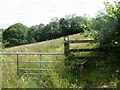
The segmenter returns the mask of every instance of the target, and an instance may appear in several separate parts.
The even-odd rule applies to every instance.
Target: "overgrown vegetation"
[[[44,60],[48,60],[63,61],[62,63],[55,64],[51,63],[52,64],[47,64],[46,63],[45,68],[52,68],[59,69],[57,68],[61,69],[57,71],[52,71],[42,72],[45,74],[50,74],[49,79],[48,77],[44,77],[45,80],[44,80],[40,82],[40,77],[34,76],[24,75],[20,77],[16,76],[16,71],[10,72],[12,71],[6,70],[4,72],[4,77],[3,88],[35,88],[42,88],[40,87],[49,88],[66,88],[83,87],[81,86],[77,86],[76,81],[76,76],[73,76],[66,71],[67,69],[65,68],[68,68],[64,66],[64,60],[64,56],[57,56],[59,57],[51,56],[43,56],[42,59]],[[9,52],[13,51],[13,52],[44,52],[50,52],[48,51],[55,52],[63,52],[63,38],[59,38],[61,39],[57,39],[34,44],[26,45],[16,47],[5,49],[5,51]],[[16,67],[16,60],[15,56],[14,55],[10,56],[6,55],[2,58],[4,58],[4,60],[5,61],[14,60],[15,62],[11,63],[7,62],[6,63],[4,62],[4,68],[6,67],[7,68],[11,67],[12,68]],[[35,56],[23,56],[23,55],[19,57],[19,60],[24,61],[24,60],[28,61],[32,60],[39,61],[39,55],[38,57],[34,55]],[[38,67],[39,69],[39,63],[35,64],[20,64],[22,68],[23,67]],[[81,35],[77,34],[78,35],[72,35],[72,39],[81,37],[81,40],[83,37],[81,33]],[[77,46],[75,45],[71,46],[73,47]],[[44,47],[45,48],[40,48],[40,47]],[[32,72],[31,70],[30,72]],[[27,48],[27,51],[26,50]]]
[[[98,47],[103,48],[104,51],[100,51],[93,53],[71,53],[67,58],[63,57],[54,59],[57,60],[65,60],[64,64],[55,65],[54,68],[58,68],[58,66],[61,70],[54,72],[48,72],[46,73],[50,73],[49,81],[47,83],[43,84],[43,82],[39,83],[39,78],[36,78],[36,80],[33,80],[33,77],[27,76],[17,77],[13,75],[15,74],[4,74],[4,80],[3,87],[7,88],[10,87],[20,88],[31,87],[36,87],[34,88],[40,87],[61,88],[88,88],[95,87],[100,88],[104,87],[115,88],[117,87],[118,79],[117,74],[120,70],[120,60],[119,62],[120,54],[120,2],[116,2],[113,4],[108,3],[110,2],[106,2],[104,12],[100,12],[96,17],[91,19],[87,22],[86,18],[80,17],[70,17],[62,18],[59,20],[55,18],[48,24],[46,26],[42,24],[30,27],[27,32],[28,36],[29,36],[27,39],[27,43],[31,43],[41,41],[43,41],[47,39],[51,39],[71,34],[80,32],[84,30],[84,33],[82,33],[78,35],[74,35],[69,38],[74,39],[95,39],[99,42],[97,45],[91,44],[79,44],[71,45],[71,48],[79,48]],[[22,52],[48,52],[52,51],[57,52],[63,52],[63,38],[54,40],[50,41],[47,41],[39,43],[15,47],[4,50],[10,52],[12,51],[17,52],[19,51]],[[79,62],[74,57],[79,55],[83,55],[83,56],[87,55],[93,56],[100,55],[106,58],[97,58],[99,59],[94,58],[88,62],[83,65],[84,69],[83,70],[83,75],[80,81],[78,81],[77,76],[76,77]],[[29,60],[37,60],[33,57],[31,57],[25,56],[26,57],[21,57],[21,61],[27,58]],[[3,58],[6,60],[12,59],[15,60],[15,58],[11,56],[12,57],[7,56]],[[13,66],[16,64],[11,64],[11,65],[7,63],[6,66]],[[33,64],[29,66],[31,67],[35,66]],[[51,57],[52,60],[55,57]],[[50,67],[54,65],[51,65],[47,67]],[[45,80],[46,82],[46,78],[45,76]],[[12,29],[7,28],[10,30]]]
[[[100,42],[100,43],[99,47],[104,49],[104,56],[106,57],[105,59],[97,60],[93,63],[91,64],[87,64],[86,68],[87,66],[88,68],[86,69],[85,67],[85,69],[88,75],[89,70],[91,70],[90,68],[93,68],[92,71],[90,71],[91,73],[92,74],[96,72],[96,69],[94,68],[97,68],[99,72],[96,73],[100,73],[98,77],[96,74],[95,78],[93,78],[91,79],[89,84],[87,84],[91,87],[95,85],[96,86],[97,84],[102,86],[102,84],[106,84],[105,83],[112,86],[113,84],[115,85],[114,81],[118,82],[117,81],[117,75],[116,71],[119,72],[120,68],[119,66],[120,62],[119,60],[120,56],[120,17],[120,3],[116,1],[114,4],[110,4],[109,2],[105,2],[105,7],[104,12],[100,12],[96,17],[92,19],[86,27],[91,30],[86,33],[88,33],[87,36],[92,36]]]

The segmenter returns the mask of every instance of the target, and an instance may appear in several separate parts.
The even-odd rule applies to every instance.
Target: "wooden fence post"
[[[77,77],[78,81],[77,83],[79,86],[79,83],[82,77],[83,73],[83,64],[79,64],[77,70]]]
[[[69,42],[66,41],[69,41],[69,37],[67,36],[65,36],[64,39],[64,52],[65,56],[68,56],[69,52]]]
[[[15,55],[17,55],[16,62],[17,67],[16,65],[17,69],[17,76],[19,74],[18,69],[19,71],[19,63],[18,54]]]

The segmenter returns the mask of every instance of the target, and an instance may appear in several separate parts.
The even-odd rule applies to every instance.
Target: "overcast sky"
[[[75,14],[80,16],[85,14],[89,15],[93,17],[97,12],[97,11],[102,9],[104,7],[103,2],[106,0],[0,0],[0,28],[6,28],[13,24],[17,23],[19,22],[24,24],[25,25],[30,26],[42,23],[46,24],[47,23],[52,19],[50,18],[56,17],[60,18],[66,16],[66,15],[70,15]],[[107,1],[111,1],[113,0],[109,0]]]

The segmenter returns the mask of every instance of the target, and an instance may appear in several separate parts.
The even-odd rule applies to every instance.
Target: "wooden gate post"
[[[69,44],[68,40],[69,42],[69,38],[70,37],[66,36],[64,38],[64,52],[65,56],[68,56],[69,52]]]
[[[79,64],[78,66],[77,73],[77,77],[78,81],[77,83],[79,86],[79,83],[82,77],[83,71],[83,64]]]

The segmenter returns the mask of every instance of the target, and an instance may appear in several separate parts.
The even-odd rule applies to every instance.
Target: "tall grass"
[[[97,70],[95,68],[93,72],[92,69],[96,67],[91,67],[91,69],[87,69],[85,70],[89,70],[89,73],[88,71],[84,71],[84,75],[85,75],[81,80],[78,86],[78,82],[76,76],[72,76],[69,72],[68,74],[66,67],[67,68],[64,64],[64,61],[65,57],[63,56],[44,56],[43,55],[42,60],[62,61],[62,63],[52,63],[46,64],[44,63],[42,67],[47,68],[55,69],[59,69],[60,70],[46,71],[41,72],[44,74],[50,74],[47,76],[43,76],[41,80],[40,77],[41,76],[27,75],[22,74],[21,76],[17,76],[16,74],[16,70],[10,71],[11,70],[5,71],[3,71],[4,80],[3,81],[2,87],[5,88],[78,88],[89,87],[93,85],[93,87],[99,87],[95,84],[92,84],[95,83],[97,79],[98,80],[96,77],[98,77],[98,79],[100,74],[102,73]],[[9,48],[5,48],[4,51],[9,52],[64,52],[64,46],[63,42],[64,42],[63,36],[62,38],[51,40],[43,42],[32,44],[31,44],[20,46]],[[15,61],[15,62],[10,63],[8,62],[4,63],[3,67],[4,67],[16,68],[16,60],[16,56],[13,55],[11,56],[6,55],[2,57],[5,60],[3,61],[11,60]],[[35,55],[21,55],[20,57],[19,55],[19,60],[24,61],[39,61],[40,59],[40,57]],[[92,48],[97,46],[99,44],[74,44],[70,45],[70,48]],[[21,62],[20,67],[30,67],[30,68],[34,67],[36,68],[40,68],[39,63],[34,63],[36,64],[30,63],[22,63]],[[83,34],[76,34],[70,36],[70,39],[74,40],[79,39],[94,39],[92,38],[88,38],[83,36]],[[81,55],[85,56],[86,55],[91,55],[91,53],[75,53],[76,56]],[[34,73],[38,73],[40,71],[34,71]],[[28,72],[32,72],[33,74],[33,71],[25,71]],[[21,73],[24,71],[20,71]],[[116,85],[111,84],[114,86]],[[88,83],[89,82],[90,82],[92,83]],[[92,82],[91,81],[92,78]],[[91,70],[91,73],[90,71]],[[102,88],[102,85],[101,86]]]
[[[36,83],[39,82],[40,77],[36,77],[38,81],[34,81],[33,79],[34,78],[29,76],[28,80],[26,80],[26,77],[24,75],[21,77],[16,76],[16,70],[12,71],[11,71],[7,70],[9,71],[4,71],[4,78],[3,87],[6,88],[17,87],[15,88],[22,87],[20,88],[25,87],[57,87],[55,88],[60,87],[67,87],[71,86],[65,77],[65,79],[61,79],[64,77],[61,77],[58,73],[58,71],[45,71],[41,73],[45,74],[49,74],[51,76],[45,80],[47,83],[43,85],[43,83],[42,82],[40,86],[40,83]],[[38,43],[34,44],[32,44],[20,46],[15,47],[11,48],[7,48],[3,51],[10,52],[64,52],[63,49],[64,51],[63,41],[64,43],[63,39],[64,40],[63,38],[59,38],[59,39],[52,40]],[[16,61],[16,56],[12,55],[10,56],[6,55],[5,54],[3,58],[4,60],[5,61],[11,60],[15,61],[15,62],[9,63],[11,62],[7,62],[5,63],[4,61],[4,68],[16,68]],[[63,68],[64,70],[64,62],[62,63],[57,63],[59,64],[55,63],[56,64],[51,63],[42,65],[43,68],[60,69],[61,73]],[[19,55],[19,60],[24,61],[39,61],[40,59],[40,57],[38,56],[27,55],[25,56],[26,55],[21,55],[20,57]],[[46,60],[59,61],[64,61],[64,56],[42,56],[42,60]],[[28,67],[33,68],[31,67],[38,68],[36,67],[40,68],[39,63],[31,64],[32,63],[26,64],[27,63],[23,63],[19,64],[19,67]],[[74,35],[70,37],[76,38],[76,36],[80,37],[79,36],[79,34],[77,35]],[[25,71],[28,72],[32,72],[33,74],[33,71]],[[23,72],[22,70],[21,72]],[[51,80],[48,80],[49,79]],[[29,84],[30,83],[32,84]]]
[[[2,86],[2,79],[3,81],[2,69],[1,56],[0,59],[0,89]],[[2,51],[2,32],[0,30],[0,51]]]

